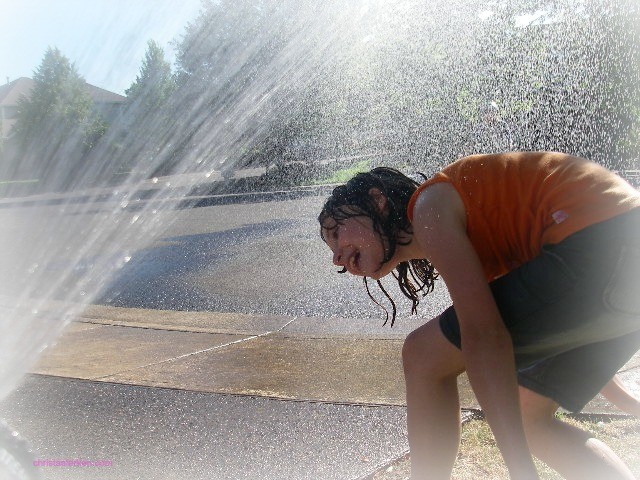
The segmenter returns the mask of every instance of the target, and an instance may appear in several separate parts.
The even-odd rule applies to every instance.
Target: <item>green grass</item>
[[[370,160],[362,160],[350,167],[338,170],[328,177],[314,181],[313,184],[319,185],[326,184],[337,184],[346,182],[358,173],[369,171],[371,169],[371,165]]]
[[[22,185],[36,185],[41,181],[38,179],[27,179],[25,180],[0,180],[0,198],[3,198],[11,193],[15,196],[16,195],[25,195],[32,191],[34,187],[30,187],[27,189]]]
[[[0,181],[0,185],[18,184],[22,184],[35,183],[39,182],[39,179],[30,179],[28,180],[12,180]]]

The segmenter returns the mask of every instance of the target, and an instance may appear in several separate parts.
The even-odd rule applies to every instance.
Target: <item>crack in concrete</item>
[[[220,345],[215,345],[215,346],[184,354],[167,359],[154,362],[128,369],[94,378],[93,380],[103,380],[125,373],[149,367],[171,362],[199,354],[224,348],[228,347],[232,345],[242,343],[259,338],[264,337],[281,332],[285,328],[296,320],[296,317],[294,317],[278,329],[236,340]]]

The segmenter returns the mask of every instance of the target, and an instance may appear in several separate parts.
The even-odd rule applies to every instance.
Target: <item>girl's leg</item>
[[[602,395],[619,409],[625,412],[640,418],[640,398],[636,397],[632,392],[628,390],[624,384],[617,375],[609,381],[601,391]]]
[[[449,479],[457,453],[460,439],[460,411],[457,387],[457,376],[464,370],[464,366],[461,352],[445,338],[436,318],[411,333],[405,341],[402,353],[407,394],[407,414],[408,430],[411,458],[412,480],[431,479],[429,480]]]
[[[567,479],[591,480],[631,480],[635,478],[621,459],[603,443],[595,438],[588,432],[578,429],[554,417],[559,405],[552,400],[520,386],[520,398],[524,425],[528,443],[533,454]]]

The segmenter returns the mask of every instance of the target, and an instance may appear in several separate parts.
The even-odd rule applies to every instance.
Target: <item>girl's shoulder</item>
[[[458,191],[452,183],[445,181],[436,181],[423,184],[421,189],[415,194],[412,210],[412,223],[414,227],[418,226],[422,228],[429,227],[437,228],[439,226],[455,226],[460,225],[463,229],[466,224],[466,210],[465,205]]]
[[[407,215],[410,221],[413,221],[414,213],[418,201],[423,195],[425,191],[434,185],[441,183],[445,183],[452,185],[451,180],[444,171],[440,171],[430,178],[422,183],[415,191],[410,198],[407,208]],[[433,195],[434,190],[431,188],[431,195]],[[440,187],[436,191],[442,190]]]

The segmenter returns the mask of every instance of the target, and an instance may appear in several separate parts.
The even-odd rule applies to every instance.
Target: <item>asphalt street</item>
[[[223,311],[249,313],[354,318],[369,318],[382,325],[385,313],[368,298],[361,280],[348,275],[339,275],[331,260],[331,252],[321,241],[316,218],[325,196],[309,196],[300,199],[201,207],[161,213],[166,216],[173,216],[171,226],[160,232],[151,244],[142,251],[136,252],[96,302],[116,306],[162,309]],[[422,322],[438,313],[449,299],[440,289],[434,296],[426,298],[421,312]],[[401,317],[408,318],[410,304],[391,283],[386,284],[395,292]],[[372,290],[380,300],[384,298],[373,284]],[[417,322],[407,320],[413,328]]]
[[[26,279],[34,297],[49,296],[53,298],[84,302],[89,296],[94,303],[116,306],[191,311],[211,311],[352,318],[369,318],[382,325],[385,313],[369,299],[360,278],[339,274],[331,261],[331,252],[320,239],[317,217],[325,195],[308,195],[300,198],[256,201],[252,198],[235,199],[238,203],[211,205],[203,199],[192,203],[201,207],[180,208],[181,201],[162,204],[128,201],[59,204],[52,202],[24,206],[0,205],[0,217],[6,233],[0,238],[6,243],[0,251],[0,268],[10,272],[15,258],[26,257],[25,266],[37,268],[35,275]],[[448,303],[446,292],[441,288],[425,299],[419,311],[419,320],[409,317],[410,304],[391,281],[385,285],[397,300],[400,321],[396,327],[406,332],[441,311]],[[16,277],[4,275],[2,289],[4,295],[16,288]],[[389,305],[374,283],[370,291],[385,305]],[[63,286],[45,291],[50,284],[59,283],[64,278]],[[110,267],[121,258],[127,258],[115,269]]]
[[[92,480],[281,479],[356,479],[406,452],[405,409],[401,407],[350,405],[313,402],[295,402],[245,396],[235,396],[37,376],[31,377],[2,404],[2,413],[37,450],[36,459],[77,459],[93,461],[104,460],[113,462],[109,467],[53,467],[39,469],[44,479],[59,480]]]

